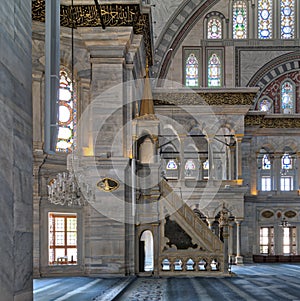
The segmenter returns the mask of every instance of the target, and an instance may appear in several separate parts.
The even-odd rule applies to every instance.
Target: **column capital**
[[[237,220],[237,218],[234,220],[236,224],[240,225],[243,221],[243,219],[239,219],[239,217]]]

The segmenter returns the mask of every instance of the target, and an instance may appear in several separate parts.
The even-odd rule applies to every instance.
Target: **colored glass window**
[[[217,87],[221,86],[221,63],[219,58],[214,52],[209,59],[208,64],[208,87]]]
[[[295,18],[295,10],[294,12],[295,5],[295,1],[293,0],[283,0],[280,2],[281,16],[281,38],[284,39],[290,39],[294,38]]]
[[[259,0],[258,5],[258,34],[260,39],[268,39],[272,38],[272,0]]]
[[[176,170],[178,168],[177,163],[173,160],[169,160],[166,167],[167,170]]]
[[[194,54],[195,53],[191,53],[187,59],[186,62],[186,80],[185,82],[187,87],[197,87],[199,83],[198,76],[198,61]]]
[[[207,27],[207,38],[210,39],[222,39],[222,24],[220,18],[215,17],[211,17],[213,18],[209,19]]]
[[[290,155],[288,154],[284,154],[282,157],[282,169],[292,169],[292,159]]]
[[[245,2],[243,1],[235,1],[233,4],[233,38],[236,39],[243,39],[247,38],[247,7]]]
[[[68,152],[72,151],[72,147],[74,146],[74,140],[76,125],[76,100],[72,82],[67,71],[63,69],[60,72],[59,102],[59,123],[58,136],[56,148],[57,151]]]
[[[294,105],[294,87],[291,82],[287,81],[286,81],[282,83],[281,90],[281,103],[282,113],[287,114],[289,114],[293,113]]]
[[[269,99],[265,98],[263,100],[262,98],[259,102],[259,106],[258,104],[259,111],[266,112],[272,111],[271,110],[272,106],[272,102]]]
[[[269,170],[271,167],[271,161],[270,163],[269,155],[265,154],[262,159],[262,169],[267,170]]]

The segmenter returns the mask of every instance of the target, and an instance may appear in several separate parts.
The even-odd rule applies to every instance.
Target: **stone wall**
[[[6,301],[17,300],[32,300],[32,167],[32,116],[31,93],[31,0],[23,1],[6,1],[1,4],[0,19],[1,26],[0,31],[1,40],[0,45],[0,78],[1,82],[0,99],[0,127],[1,131],[0,162],[1,166],[0,177],[0,189],[1,193],[0,202],[1,211],[0,226],[0,255],[1,259],[0,270],[0,300]]]

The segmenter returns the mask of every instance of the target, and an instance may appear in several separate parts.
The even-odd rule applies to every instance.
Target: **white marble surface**
[[[264,50],[260,51],[254,50],[250,50],[248,51],[241,51],[240,58],[240,71],[241,69],[240,82],[241,80],[240,86],[246,86],[250,80],[260,68],[264,66],[267,62],[269,62],[275,58],[287,53],[291,51]]]
[[[165,1],[157,0],[152,0],[150,5],[155,5],[155,7],[152,7],[152,21],[157,23],[153,23],[154,39],[154,44],[155,44],[161,33],[165,31],[166,30],[166,26],[173,15],[174,13],[184,1],[185,0],[163,0]]]
[[[0,301],[16,300],[28,301],[32,299],[32,179],[32,115],[31,92],[32,80],[31,67],[31,0],[21,1],[6,1],[2,3],[0,14],[0,21],[2,25],[0,29],[0,79],[1,83],[0,96],[0,127],[1,133],[0,162],[1,166],[0,177],[0,255],[1,259],[0,266]]]

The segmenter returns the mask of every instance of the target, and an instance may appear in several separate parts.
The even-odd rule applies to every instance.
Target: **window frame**
[[[73,265],[77,265],[78,263],[78,217],[76,213],[54,212],[49,212],[48,215],[48,265],[51,266],[60,264]],[[63,261],[59,262],[58,258],[55,254],[57,249],[61,249],[64,250],[64,256],[60,258],[62,258],[68,256],[68,249],[76,249],[77,253],[77,260],[71,260]],[[64,231],[56,231],[55,222],[56,217],[57,218],[63,218],[64,220]],[[70,218],[76,218],[76,231],[68,231],[67,227],[68,219]],[[63,232],[64,234],[64,244],[62,245],[57,245],[55,244],[55,239],[56,235],[54,235],[58,232]],[[76,244],[74,245],[68,245],[67,241],[68,239],[68,233],[70,233],[71,232],[75,232],[76,234]],[[53,218],[54,220],[53,231],[51,231],[50,230],[50,219]],[[53,250],[53,255],[54,259],[51,263],[50,261],[50,254],[51,250]],[[51,239],[54,243],[52,246],[50,243]],[[52,240],[51,237],[51,232],[52,232]]]

